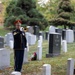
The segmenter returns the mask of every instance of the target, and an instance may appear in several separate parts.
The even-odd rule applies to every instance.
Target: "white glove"
[[[24,50],[27,50],[27,48],[24,48]]]

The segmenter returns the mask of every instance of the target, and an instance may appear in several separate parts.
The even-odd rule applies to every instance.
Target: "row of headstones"
[[[26,38],[29,45],[34,45],[35,44],[37,39],[36,35],[34,35],[28,32],[24,33],[26,34]],[[11,48],[13,48],[13,44],[14,42],[12,33],[7,33],[5,36],[5,44]],[[33,39],[34,39],[34,40],[33,41]]]
[[[2,46],[0,49],[0,61],[1,59],[0,64],[0,69],[3,69],[7,67],[10,67],[10,50],[8,50]],[[24,62],[22,63],[28,63],[28,56],[29,46],[27,42],[27,47],[25,51],[24,52]],[[41,55],[40,54],[42,54],[42,52],[39,54],[40,51],[40,50],[43,51],[41,50],[42,48],[42,43],[40,45],[40,41],[41,43],[42,41],[39,40],[39,45],[38,46],[39,50],[37,51],[38,55],[38,58],[37,59],[41,59],[42,57],[41,58],[39,57],[43,55]],[[42,37],[40,35],[40,39],[42,40]],[[0,45],[1,47],[1,43]],[[3,38],[2,37],[2,39],[3,39]],[[0,40],[0,42],[1,42],[1,41]]]
[[[28,44],[30,45],[34,45],[36,42],[37,38],[39,38],[40,34],[41,35],[43,36],[43,40],[46,39],[47,41],[48,37],[48,32],[45,32],[45,36],[44,33],[40,31],[39,34],[35,34],[35,35],[28,32],[26,32],[26,36]],[[12,48],[13,46],[13,37],[12,33],[7,33],[5,36],[5,41],[6,45]],[[50,31],[52,29],[51,27]],[[37,35],[38,35],[39,36],[37,36]],[[34,39],[34,40],[33,41],[33,39]]]
[[[74,75],[74,59],[72,58],[68,58],[67,63],[67,70],[66,75]],[[43,75],[51,75],[51,65],[49,64],[44,64],[43,67]]]
[[[13,44],[14,42],[12,33],[7,33],[4,38],[4,43],[1,38],[0,42],[1,40],[3,43],[1,45],[1,47],[2,45],[3,47],[5,42],[5,46],[10,46],[8,47],[13,48]],[[29,45],[34,45],[39,37],[37,37],[37,35],[32,34],[28,32],[24,33],[26,34],[26,38]],[[39,31],[39,36],[42,35],[41,31],[40,33]],[[34,40],[33,41],[33,39],[34,39]]]
[[[0,64],[0,69],[4,69],[5,68],[10,67],[10,55],[11,53],[9,49],[8,51],[8,49],[4,47],[4,38],[0,36],[0,61],[1,59]],[[27,47],[25,51],[24,52],[24,59],[23,63],[27,63],[28,61],[27,55],[29,54],[27,54],[29,50],[29,46],[27,42]],[[8,42],[9,42],[9,41],[8,40]],[[11,41],[11,43],[12,43],[12,42]]]
[[[38,34],[43,36],[43,39],[48,40],[49,40],[49,33],[60,33],[62,37],[62,40],[66,40],[68,44],[69,43],[73,43],[75,40],[75,31],[74,30],[66,29],[68,30],[63,29],[59,29],[53,26],[50,26],[49,29],[49,31],[47,31],[44,33],[45,32],[41,32]],[[70,38],[70,36],[71,36],[71,37]]]
[[[10,66],[10,51],[4,48],[4,39],[1,35],[0,38],[0,69],[2,69],[6,68]]]
[[[4,47],[4,43],[7,43],[5,44],[11,48],[13,48],[13,38],[12,33],[7,33],[9,34],[5,35],[5,40],[4,38],[0,36],[0,60],[3,60],[1,61],[0,62],[0,69],[3,69],[10,66],[10,50],[8,50]],[[24,62],[22,63],[28,63],[28,54],[29,48],[29,44],[27,42],[27,47],[25,51],[24,52]],[[32,39],[36,40],[33,38],[32,38]],[[28,32],[27,34],[29,34]],[[29,39],[30,39],[30,38],[29,37]],[[5,61],[4,62],[4,60],[5,60]]]
[[[60,46],[56,45],[56,48],[55,45],[54,45],[55,43],[53,43],[53,41],[54,39],[49,42],[49,48],[48,48],[49,50],[48,50],[48,54],[46,54],[46,57],[51,57],[52,54],[54,56],[59,53],[60,54],[61,47],[60,48],[58,48]],[[42,39],[42,36],[40,36],[39,40],[38,40],[38,47],[37,47],[37,60],[42,60],[42,43],[43,43],[43,39]],[[66,40],[64,40],[62,41],[62,50],[63,50],[63,52],[65,52],[66,53],[67,52],[67,43]],[[53,43],[53,45],[50,45],[50,42],[52,42],[51,44]],[[60,44],[59,42],[61,41],[58,42],[56,42],[57,45],[58,43]],[[58,41],[58,40],[55,40]],[[51,48],[51,47],[53,47]],[[51,34],[50,34],[51,35]],[[49,56],[50,55],[50,56]]]
[[[60,53],[60,46],[61,48],[60,43],[62,44],[62,48],[64,52],[67,52],[67,44],[66,40],[61,41],[59,40],[61,37],[62,36],[58,33],[54,32],[55,28],[52,26],[50,26],[49,31],[47,35],[47,37],[49,41],[49,49],[50,49],[48,53],[47,55],[46,53],[46,57],[49,57],[55,55],[59,55]],[[44,38],[42,32],[40,32],[40,34],[38,42],[37,55],[37,59],[40,60],[42,59],[42,43]],[[55,41],[54,42],[54,40],[55,40]],[[54,44],[53,45],[53,43],[54,43]],[[55,45],[55,46],[54,47],[54,45]],[[53,51],[52,52],[52,50],[53,50]]]
[[[43,37],[42,36],[39,36],[39,40],[38,40],[38,46],[37,46],[37,50],[36,53],[37,53],[37,60],[42,60],[42,43],[43,43]],[[62,41],[62,50],[63,50],[63,52],[67,52],[67,43],[66,40],[64,40]],[[50,48],[51,50],[55,50],[54,54],[56,52],[56,53],[59,53],[60,52],[60,48],[58,48],[56,49],[56,47],[60,47],[57,44],[56,47],[55,47],[55,45],[53,44],[54,46],[52,46],[52,48]],[[61,42],[61,41],[59,41],[59,38],[58,39],[56,39],[57,42],[55,43],[58,44],[58,43],[60,44],[59,42]],[[54,39],[49,42],[49,47],[50,47],[50,42],[52,42],[51,44],[53,43],[53,40],[56,40]],[[53,35],[56,35],[56,34],[53,34]],[[54,49],[53,47],[55,47]],[[59,51],[57,51],[59,49]],[[52,35],[52,34],[49,34]],[[48,53],[49,53],[49,50]],[[58,34],[57,34],[58,35]],[[50,37],[51,37],[51,36]],[[49,49],[49,48],[48,49]],[[53,48],[53,49],[52,49]],[[52,54],[53,54],[53,53]]]
[[[51,25],[49,29],[51,30],[48,32],[56,32],[61,34],[62,38],[62,39],[67,41],[67,43],[73,43],[75,39],[75,31],[73,30],[68,29],[66,30],[59,29],[52,26]],[[71,36],[71,37],[70,38],[70,36]]]
[[[43,40],[46,39],[44,40],[49,40],[49,33],[55,33],[55,30],[56,30],[57,33],[62,33],[62,37],[64,41],[65,40],[69,43],[73,43],[74,41],[74,37],[73,30],[68,30],[62,31],[61,29],[54,29],[56,28],[52,26],[50,26],[49,31],[45,32],[45,37],[43,32],[39,32],[38,39],[41,34],[43,36]],[[28,44],[30,45],[34,45],[35,44],[37,39],[37,35],[34,35],[30,33],[26,32],[26,36]],[[13,48],[13,42],[14,42],[12,33],[9,33],[5,35],[5,41],[6,45],[10,47],[11,48]],[[71,36],[71,37],[70,38],[70,36]],[[33,39],[34,39],[34,40],[33,41]]]
[[[4,47],[4,39],[1,35],[0,37],[0,69],[2,69],[6,68],[10,66],[10,51],[5,48]]]
[[[0,61],[1,59],[0,64],[0,69],[4,69],[5,68],[10,67],[10,55],[11,53],[9,52],[11,51],[5,48],[0,48]],[[28,53],[27,55],[28,51],[28,47],[24,52],[24,59],[23,63],[28,63]]]
[[[7,46],[11,48],[12,50],[14,42],[14,41],[12,33],[7,33],[5,36],[4,43],[5,41],[5,46]],[[34,45],[36,41],[36,36],[30,33],[26,32],[26,38],[29,45]],[[34,39],[34,40],[33,41],[33,39]]]
[[[53,26],[50,26],[49,29],[49,31],[44,32],[46,33],[42,32],[39,32],[38,39],[41,34],[43,36],[43,40],[46,39],[44,40],[49,40],[49,33],[55,33],[56,32],[61,34],[62,35],[62,39],[67,41],[69,43],[73,43],[75,39],[75,31],[71,30],[66,30],[58,29]],[[30,33],[26,32],[26,37],[29,45],[34,45],[36,42],[37,38],[37,34],[34,35]],[[13,41],[14,43],[12,33],[9,33],[5,35],[5,41],[6,45],[10,47],[11,48],[13,48]],[[71,37],[70,38],[70,36],[71,36]],[[33,39],[34,39],[34,40],[33,41]]]
[[[43,37],[41,36],[39,36],[38,44],[36,54],[37,52],[37,60],[42,60],[42,49]],[[29,45],[27,45],[27,50],[25,50],[25,52],[24,59],[25,57],[24,62],[25,63],[29,62],[28,61],[28,57]],[[62,43],[62,50],[65,52],[67,52],[67,44],[66,40],[63,40]],[[59,51],[55,52],[58,53],[58,52]],[[52,40],[51,42],[53,42]],[[50,35],[51,35],[51,34],[50,33]],[[54,40],[54,39],[53,38],[53,40]],[[57,41],[58,41],[58,40],[57,39]],[[60,42],[60,41],[59,40],[59,42]],[[59,47],[59,49],[60,49],[60,48]],[[56,49],[55,48],[55,50],[56,50]]]
[[[42,41],[42,36],[40,36],[38,42],[37,55],[37,60],[41,60],[42,58],[42,43],[43,39]],[[14,71],[10,74],[13,75],[21,75],[21,72]],[[25,56],[26,57],[25,61],[27,58],[27,54],[28,54],[27,52]],[[26,60],[25,63],[27,62]]]
[[[10,66],[10,51],[4,48],[1,48],[0,51],[1,55],[0,53],[0,59],[3,61],[0,61],[0,69],[2,69]],[[42,60],[42,45],[43,41],[42,36],[40,36],[38,41],[37,54],[37,60]],[[24,53],[24,63],[28,63],[28,56],[29,46],[27,44],[27,48]],[[63,41],[63,46],[65,47],[67,45],[64,45],[68,43],[64,43],[67,41]],[[65,52],[66,52],[66,51],[65,50]],[[5,60],[5,61],[4,62],[4,60]]]
[[[73,58],[69,58],[67,61],[67,70],[66,75],[74,75],[74,59]],[[44,64],[43,67],[42,71],[42,75],[52,75],[51,72],[51,65],[49,64]],[[18,72],[15,71],[10,74],[12,75],[22,75],[20,74],[22,73]]]
[[[49,36],[48,38],[49,33],[55,32],[54,33],[56,32],[61,34],[62,35],[62,39],[65,40],[67,40],[68,43],[73,42],[75,39],[75,31],[71,30],[59,29],[53,26],[51,26],[49,27],[49,31],[44,32],[40,31],[39,33],[39,29],[36,25],[34,28],[34,36],[35,34],[37,37],[38,38],[41,34],[43,36],[43,40],[48,40]],[[70,40],[70,37],[69,37],[71,33],[72,36]],[[32,30],[29,32],[32,32],[33,30],[31,29],[28,30]]]
[[[39,37],[39,40],[38,40],[38,48],[37,48],[37,59],[40,60],[42,59],[42,42],[43,42],[43,37],[41,36]],[[25,63],[28,62],[28,58],[27,55],[29,54],[27,53],[29,51],[29,47],[27,43],[27,49],[26,49],[24,54],[26,54],[24,55],[24,61]],[[67,44],[65,40],[63,41],[63,50],[64,50],[64,52],[67,52]],[[10,55],[10,53],[8,52],[9,54],[4,55],[6,59],[6,57],[9,57],[7,55]],[[4,46],[3,49],[0,50],[4,51],[5,49],[4,49]],[[0,53],[2,54],[6,52]],[[3,39],[3,38],[2,38]],[[53,42],[53,41],[52,41]],[[9,56],[10,57],[10,56]],[[2,59],[3,59],[3,58]],[[7,60],[6,61],[7,61]]]
[[[0,69],[3,69],[4,67],[8,67],[10,62],[9,63],[10,58],[9,51],[4,48],[4,39],[1,35],[0,37]],[[7,55],[7,60],[6,58]],[[5,62],[6,62],[6,63],[5,64]]]
[[[31,27],[33,26],[28,26],[27,29],[28,27],[28,32],[24,33],[27,35],[25,35],[28,43],[30,45],[34,45],[36,42],[37,38],[35,34],[39,32],[39,27],[37,26]],[[5,40],[6,46],[10,46],[8,47],[13,48],[13,44],[14,42],[12,33],[7,33],[5,36]],[[35,30],[33,30],[33,29],[34,29]],[[33,32],[34,31],[34,34]],[[33,34],[32,35],[32,33],[33,33]],[[34,39],[34,40],[33,41],[33,39]]]
[[[41,32],[39,37],[40,37],[38,41],[38,48],[37,48],[37,59],[40,60],[42,59],[42,42],[43,42],[43,36],[42,36],[42,33]],[[62,48],[64,52],[67,52],[67,43],[66,40],[64,40],[62,41]],[[51,28],[51,26],[50,26],[50,29],[49,31],[51,36],[51,32],[53,32],[53,28]],[[58,39],[56,39],[56,42],[59,39],[58,36],[57,37]],[[52,41],[51,41],[48,43],[53,42],[53,40],[55,40],[54,38]],[[52,33],[53,35],[57,33]],[[60,41],[58,43],[56,43],[57,46]],[[58,47],[60,49],[59,46]],[[51,30],[52,29],[52,31]],[[49,36],[49,34],[48,35]],[[56,37],[56,36],[55,36]],[[57,51],[58,52],[58,51]]]
[[[42,59],[42,47],[43,37],[41,35],[38,41],[38,45],[37,52],[37,59],[40,60]],[[63,41],[63,48],[65,51],[66,53],[67,49],[67,46],[66,41]],[[26,62],[28,61],[27,57],[27,53],[29,50],[29,45],[27,50],[25,50],[25,57],[24,55],[25,59],[25,63]],[[52,42],[53,42],[53,41],[52,40]],[[3,53],[4,53],[4,52],[3,51]],[[8,53],[8,55],[9,55],[9,54]]]
[[[2,48],[1,46],[0,51],[1,55],[0,53],[0,59],[2,59],[2,61],[0,61],[0,69],[2,69],[2,68],[10,66],[10,51],[4,48],[5,47]],[[40,36],[38,41],[37,54],[37,60],[41,60],[42,58],[42,44],[43,40],[42,36]],[[28,61],[28,57],[29,45],[27,43],[27,48],[24,53],[24,63],[27,63]],[[6,61],[3,61],[4,60]],[[4,64],[3,65],[3,63],[4,63]]]
[[[0,48],[0,59],[1,61],[0,61],[0,69],[3,69],[8,67],[10,67],[10,50],[8,50],[2,46],[1,46],[1,43],[0,46],[2,47]],[[41,50],[42,49],[42,37],[40,36],[40,39],[39,39],[39,45],[38,45],[39,50],[37,52],[38,53],[38,58],[37,59],[41,59],[42,58],[42,55],[39,55],[42,54],[42,52],[39,54],[40,50],[43,51]],[[23,63],[28,63],[28,51],[29,51],[29,46],[27,42],[27,47],[26,50],[24,51],[24,60]],[[2,38],[3,40],[5,40]],[[41,44],[40,43],[41,42]],[[40,57],[41,56],[41,58]],[[40,40],[41,40],[41,41]],[[1,41],[0,41],[1,42]]]

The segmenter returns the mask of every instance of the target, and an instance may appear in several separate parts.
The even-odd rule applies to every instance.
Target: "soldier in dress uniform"
[[[14,43],[14,70],[17,71],[21,72],[23,62],[24,52],[25,48],[26,50],[27,45],[27,41],[25,36],[25,32],[21,30],[20,30],[22,22],[21,20],[16,20],[18,21],[14,21],[16,22],[14,23],[16,28],[12,33],[13,33]]]

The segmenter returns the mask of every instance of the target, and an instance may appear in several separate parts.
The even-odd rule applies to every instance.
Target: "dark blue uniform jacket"
[[[14,43],[14,49],[17,50],[24,50],[25,47],[26,49],[27,45],[27,41],[25,36],[25,32],[21,31],[17,29],[12,32],[13,33]]]

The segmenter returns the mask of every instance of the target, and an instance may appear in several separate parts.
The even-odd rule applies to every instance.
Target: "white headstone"
[[[38,46],[37,53],[37,60],[42,60],[42,46]]]
[[[66,29],[66,39],[67,43],[73,43],[74,41],[74,34],[73,30],[68,29],[67,31]]]
[[[10,67],[10,51],[5,49],[6,48],[1,48],[0,51],[0,69],[4,69],[5,68]]]
[[[44,64],[43,67],[43,75],[51,75],[51,65],[49,64]]]
[[[64,40],[62,42],[62,49],[66,54],[67,50],[67,42],[68,41]]]
[[[54,26],[50,26],[49,29],[49,33],[51,33],[55,32],[55,27]]]
[[[21,75],[21,73],[16,71],[15,71],[10,74],[12,75]]]
[[[4,42],[6,43],[7,37],[7,33],[4,38]]]
[[[29,38],[28,38],[30,34],[29,32],[24,33],[26,34],[26,38],[29,45]]]
[[[36,35],[34,35],[30,33],[27,32],[26,34],[26,38],[29,45],[34,45],[36,42]]]
[[[42,46],[41,40],[38,40],[38,46]]]
[[[28,63],[28,52],[26,47],[24,51],[24,56],[23,63]]]
[[[49,29],[49,34],[52,33],[57,33],[55,31],[56,27],[52,26],[50,26]],[[48,35],[48,43],[49,41],[49,36],[51,35]]]
[[[62,46],[62,41],[63,41],[61,36],[61,44]]]
[[[13,48],[14,42],[15,41],[11,40],[9,42],[9,46],[12,50]]]
[[[5,35],[5,40],[7,41],[5,41],[8,47],[9,45],[10,47],[10,40],[14,41],[13,36],[13,34],[11,33],[9,33]]]
[[[32,35],[29,35],[28,39],[29,37],[29,45],[33,45],[32,44],[34,40],[32,42]]]
[[[34,30],[32,26],[27,26],[28,30],[29,33],[33,34],[34,32]]]
[[[67,75],[74,75],[74,59],[73,58],[69,58],[67,64]]]
[[[40,43],[43,43],[43,37],[41,36],[39,36]]]

